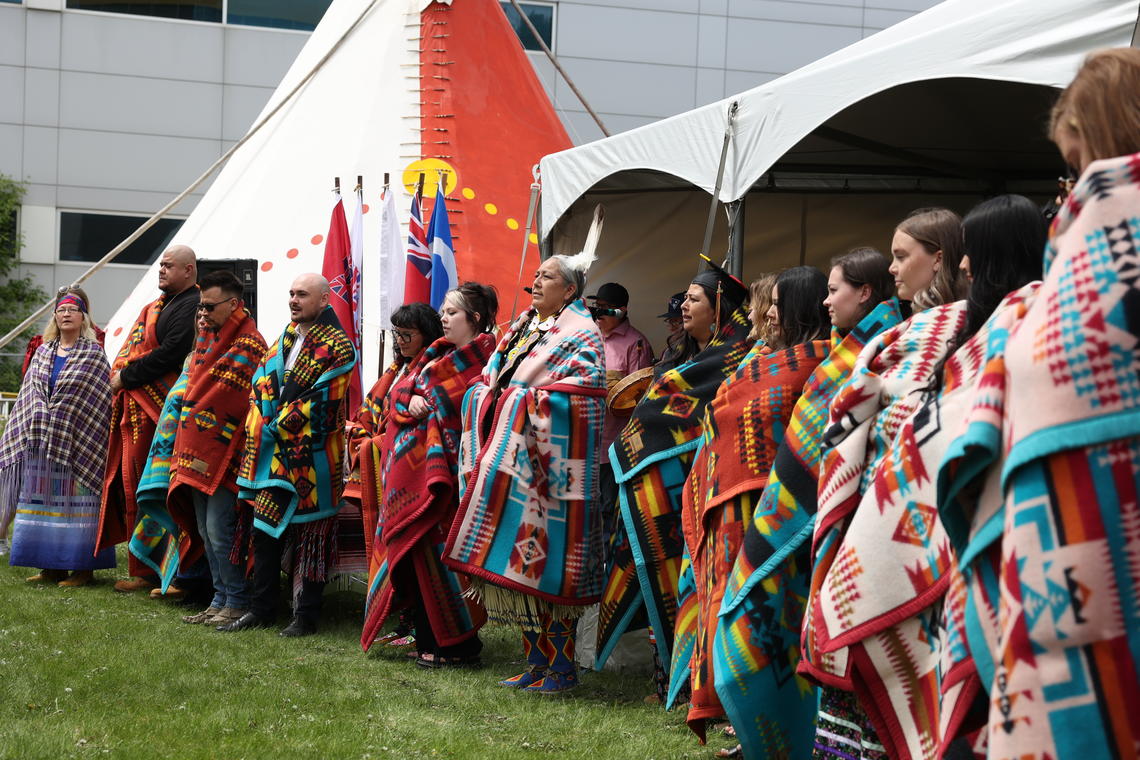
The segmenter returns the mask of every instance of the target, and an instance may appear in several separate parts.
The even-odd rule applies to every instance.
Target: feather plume
[[[567,258],[566,263],[570,268],[583,273],[587,272],[596,259],[596,250],[602,231],[605,213],[602,204],[595,205],[593,219],[581,252]]]

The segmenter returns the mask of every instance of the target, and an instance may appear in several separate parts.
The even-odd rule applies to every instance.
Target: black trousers
[[[253,531],[254,567],[251,594],[251,611],[259,617],[267,621],[273,621],[277,618],[280,595],[281,562],[285,542],[283,538],[275,538],[255,527]],[[293,614],[315,625],[319,617],[325,583],[306,579],[302,581],[302,590]]]

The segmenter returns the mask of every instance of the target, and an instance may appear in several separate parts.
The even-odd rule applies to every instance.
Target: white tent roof
[[[932,80],[972,79],[1060,87],[1070,81],[1084,55],[1093,49],[1128,45],[1138,16],[1136,0],[950,0],[778,79],[738,95],[644,127],[545,157],[542,161],[543,198],[540,228],[545,237],[578,199],[604,180],[611,191],[689,185],[713,193],[729,103],[738,101],[739,110],[719,198],[726,203],[741,198],[782,157],[806,139],[837,137],[817,131],[825,122],[873,95],[904,85]],[[920,155],[949,167],[960,158],[952,153],[934,157],[941,139],[930,139],[931,150]],[[979,129],[1001,128],[1004,91],[1000,91],[991,123],[978,125]],[[878,112],[872,127],[890,129],[891,114]],[[977,157],[983,167],[1013,149]],[[825,152],[815,151],[817,161],[830,161]],[[911,150],[913,145],[900,145],[899,151]]]

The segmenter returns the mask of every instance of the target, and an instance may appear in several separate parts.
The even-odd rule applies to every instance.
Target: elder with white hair
[[[604,348],[601,332],[581,298],[594,246],[588,241],[585,252],[574,257],[554,256],[542,263],[534,275],[531,308],[515,320],[496,348],[482,376],[466,394],[459,466],[464,490],[445,553],[446,564],[468,575],[491,620],[521,626],[528,670],[499,682],[502,686],[540,693],[562,692],[578,684],[574,655],[576,618],[599,600],[603,578],[598,485],[598,471],[606,389]]]

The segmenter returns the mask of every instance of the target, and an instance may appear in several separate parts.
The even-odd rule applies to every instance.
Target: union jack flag
[[[422,200],[422,188],[418,187],[412,199],[409,223],[409,232],[405,274],[404,303],[429,302],[431,293],[430,280],[432,265],[432,253],[427,241],[426,231],[421,210]]]

